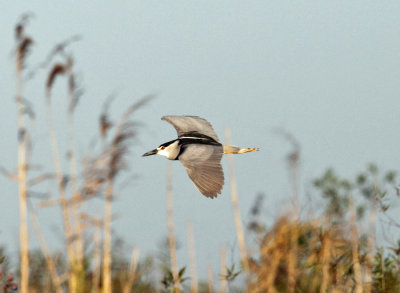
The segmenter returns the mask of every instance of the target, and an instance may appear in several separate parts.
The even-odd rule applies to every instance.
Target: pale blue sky
[[[86,90],[76,112],[78,148],[82,157],[87,153],[89,140],[97,130],[97,120],[103,102],[110,93],[117,92],[117,98],[111,109],[114,118],[133,102],[145,94],[156,93],[158,98],[138,112],[137,119],[144,121],[147,127],[140,134],[140,143],[134,145],[129,158],[131,166],[130,174],[140,174],[139,178],[121,191],[114,207],[119,216],[114,223],[115,230],[131,244],[140,246],[144,254],[156,251],[161,238],[167,234],[166,215],[166,159],[159,157],[142,158],[141,154],[176,136],[175,129],[159,119],[165,114],[199,115],[210,121],[223,142],[225,127],[230,125],[234,144],[245,147],[259,146],[260,152],[235,157],[236,174],[242,215],[245,220],[249,209],[259,191],[266,194],[266,218],[269,222],[278,214],[288,208],[289,189],[285,158],[290,146],[272,130],[281,126],[295,135],[301,143],[302,153],[301,176],[303,194],[309,190],[310,180],[332,166],[345,176],[352,176],[371,161],[386,169],[398,169],[400,140],[400,1],[390,1],[198,1],[80,1],[73,4],[69,1],[9,1],[1,8],[0,27],[0,92],[2,99],[0,132],[2,136],[1,165],[11,169],[16,163],[16,119],[14,66],[11,53],[14,45],[14,25],[23,12],[30,11],[36,15],[28,27],[28,33],[37,41],[27,62],[32,65],[44,58],[55,43],[77,34],[82,36],[83,40],[70,46]],[[220,197],[213,200],[204,197],[194,188],[180,163],[174,162],[173,173],[176,234],[182,245],[179,255],[179,266],[187,265],[186,224],[190,220],[194,225],[199,271],[203,277],[208,260],[213,261],[215,273],[218,269],[219,250],[222,244],[237,248],[232,212],[228,179]],[[39,162],[47,162],[48,150],[44,117],[44,89],[43,74],[39,74],[25,89],[25,97],[33,103],[39,119],[33,133],[35,141],[35,158]],[[2,243],[16,245],[18,236],[18,204],[15,184],[0,177],[0,186],[3,202],[2,223],[0,227]],[[59,247],[61,241],[52,228],[60,215],[54,212],[45,212],[41,218],[53,247]],[[59,109],[66,104],[62,81],[57,84]],[[98,201],[90,204],[91,212],[100,211]],[[60,126],[65,120],[60,113],[57,120]],[[223,161],[227,177],[226,157]]]

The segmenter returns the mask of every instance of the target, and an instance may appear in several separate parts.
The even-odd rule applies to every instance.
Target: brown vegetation
[[[77,160],[74,138],[74,109],[82,93],[74,72],[74,60],[66,49],[77,37],[61,44],[56,47],[38,70],[44,67],[48,72],[46,84],[46,99],[50,145],[54,170],[33,176],[31,172],[29,127],[25,114],[33,113],[23,96],[26,59],[34,40],[25,34],[28,16],[24,16],[16,27],[16,62],[18,138],[18,163],[16,176],[2,169],[6,176],[16,181],[19,187],[20,231],[20,259],[18,273],[19,290],[23,293],[32,292],[105,292],[215,292],[216,287],[225,292],[400,292],[400,241],[378,248],[374,237],[379,215],[399,230],[400,226],[388,213],[398,181],[395,172],[388,172],[382,177],[376,166],[371,165],[353,180],[343,179],[330,170],[314,181],[314,192],[317,199],[324,203],[324,208],[317,212],[309,213],[313,206],[302,205],[298,188],[300,153],[299,143],[288,132],[279,132],[294,147],[288,158],[292,196],[292,205],[287,208],[287,212],[268,227],[260,218],[262,211],[262,197],[257,198],[246,230],[239,212],[239,198],[237,194],[232,155],[228,158],[232,200],[241,264],[227,264],[226,247],[220,248],[221,262],[219,278],[215,279],[212,272],[213,268],[209,265],[207,282],[198,282],[196,266],[196,255],[192,224],[188,224],[190,287],[187,283],[186,266],[178,267],[176,237],[174,233],[171,169],[167,174],[166,206],[168,213],[168,256],[160,268],[156,267],[152,258],[140,258],[138,247],[128,251],[121,240],[112,236],[112,204],[115,194],[116,177],[127,168],[126,156],[136,136],[139,124],[133,119],[136,112],[153,97],[144,97],[127,109],[116,124],[111,121],[107,112],[109,100],[100,116],[98,137],[101,144],[98,150],[94,148],[82,163]],[[67,130],[68,156],[65,161],[60,154],[59,137],[53,122],[52,91],[55,82],[66,82],[69,105],[65,112],[68,123]],[[49,249],[37,216],[44,207],[60,207],[65,246],[59,249],[67,253],[53,252]],[[16,278],[10,272],[5,250],[0,250],[0,286],[4,292],[16,289]],[[53,196],[36,204],[29,198],[29,191],[32,186],[55,179]],[[100,216],[85,213],[84,205],[95,197],[104,199],[104,214]],[[40,250],[30,250],[28,239],[30,234],[35,234],[39,240]],[[34,231],[28,231],[27,219],[30,214]],[[153,276],[156,271],[163,274],[161,279]],[[61,58],[62,62],[54,62],[55,57]],[[227,143],[231,136],[227,129]]]

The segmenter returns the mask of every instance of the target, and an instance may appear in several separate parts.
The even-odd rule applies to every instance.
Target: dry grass
[[[324,198],[331,196],[330,208],[316,216],[302,210],[299,190],[300,148],[296,138],[283,131],[279,132],[293,147],[288,157],[292,204],[286,213],[268,227],[258,219],[246,235],[243,226],[243,220],[239,211],[239,196],[237,190],[232,155],[228,155],[232,205],[241,266],[238,271],[227,266],[227,252],[225,247],[220,249],[220,267],[216,276],[209,263],[206,286],[202,286],[197,277],[195,245],[192,223],[187,225],[187,234],[190,276],[190,287],[185,284],[185,267],[179,270],[177,256],[177,242],[174,230],[174,220],[171,164],[168,165],[166,199],[169,267],[171,276],[170,284],[161,289],[159,280],[154,281],[151,277],[157,269],[143,259],[139,260],[139,247],[132,248],[126,260],[118,262],[113,250],[112,208],[118,176],[127,168],[126,157],[136,136],[139,124],[133,119],[135,112],[151,100],[151,96],[141,99],[122,114],[118,122],[114,123],[107,112],[111,101],[107,101],[99,120],[98,140],[102,146],[92,148],[83,161],[78,161],[75,146],[74,110],[82,92],[74,72],[75,64],[67,49],[76,38],[71,39],[56,46],[39,68],[45,67],[48,72],[46,82],[46,99],[50,146],[54,171],[45,172],[32,178],[29,173],[31,165],[30,157],[29,125],[25,115],[33,113],[23,96],[23,83],[27,57],[33,41],[25,32],[28,18],[23,17],[16,27],[16,66],[18,137],[18,163],[16,175],[1,169],[6,176],[17,181],[19,188],[20,236],[19,290],[24,293],[33,292],[109,293],[114,292],[214,292],[216,287],[222,292],[234,291],[235,287],[248,292],[400,292],[400,243],[386,250],[386,254],[376,248],[375,231],[379,213],[386,210],[385,197],[386,193],[372,169],[373,180],[371,184],[362,179],[356,187],[350,188],[338,179],[327,176],[328,187],[320,185]],[[63,225],[65,252],[61,257],[49,250],[38,215],[43,208],[56,206],[61,209],[60,217]],[[56,82],[65,82],[67,86],[68,107],[64,110],[68,122],[66,132],[57,132],[53,118],[55,113],[62,115],[60,109],[53,109],[52,102],[58,95],[52,91]],[[363,231],[358,218],[358,208],[352,199],[357,193],[368,194],[368,232]],[[34,200],[28,197],[30,187],[49,180],[53,197],[31,204]],[[43,264],[39,269],[33,269],[37,262],[30,253],[28,238],[35,234],[39,241]],[[94,198],[104,199],[104,213],[100,215],[85,213],[85,205]],[[12,280],[3,280],[4,275],[0,270],[0,287],[9,291]],[[27,223],[30,212],[34,231],[29,231]],[[249,251],[250,233],[254,234],[256,240]],[[342,187],[348,191],[342,198],[340,194]],[[228,128],[226,134],[228,145],[231,141]],[[68,142],[67,146],[60,145],[61,138]],[[389,218],[393,226],[400,228],[399,224]],[[241,274],[244,281],[240,282],[235,278]],[[33,276],[41,276],[40,282],[36,282]],[[301,218],[302,211],[310,216]],[[66,150],[68,155],[66,160],[62,155]],[[57,56],[62,62],[53,62]],[[393,184],[394,179],[387,180]]]
[[[168,162],[167,181],[167,214],[168,234],[168,238],[170,257],[171,270],[173,279],[173,283],[174,291],[181,292],[181,287],[178,268],[178,263],[176,253],[176,242],[174,230],[173,202],[172,183],[172,166],[170,162]]]
[[[79,168],[75,150],[74,127],[74,109],[82,93],[81,89],[77,83],[74,71],[74,61],[66,48],[77,38],[74,38],[58,45],[36,69],[49,68],[46,83],[47,123],[49,127],[50,148],[54,167],[54,172],[43,174],[29,180],[32,185],[55,178],[58,198],[53,198],[39,202],[37,211],[32,205],[32,215],[35,231],[39,239],[39,243],[46,260],[48,272],[52,277],[52,286],[56,292],[63,292],[67,287],[69,292],[87,292],[86,273],[85,239],[93,230],[96,234],[94,251],[95,261],[94,267],[103,270],[101,287],[103,292],[112,292],[111,273],[111,229],[112,213],[111,204],[114,194],[113,187],[115,179],[126,166],[125,157],[129,150],[129,144],[136,134],[137,123],[131,120],[132,114],[152,98],[146,97],[133,105],[123,114],[111,138],[106,137],[111,129],[111,123],[105,127],[104,112],[100,124],[103,149],[99,154],[87,158],[82,167],[83,173],[79,174]],[[30,266],[27,219],[28,185],[28,151],[29,144],[28,128],[25,122],[25,113],[34,114],[23,96],[23,76],[27,57],[33,41],[25,32],[29,16],[23,16],[16,27],[16,69],[17,91],[18,121],[18,173],[16,177],[18,181],[20,202],[20,269],[21,275],[19,288],[21,292],[30,292],[29,277]],[[65,236],[65,242],[67,254],[67,264],[64,272],[60,272],[52,258],[45,239],[41,231],[41,226],[36,215],[43,207],[60,206]],[[67,139],[68,143],[68,157],[66,163],[60,154],[65,150],[60,150],[55,124],[53,120],[54,112],[52,105],[54,84],[63,80],[67,80],[67,88],[68,106],[65,111],[68,123]],[[103,220],[83,213],[85,203],[90,199],[105,195],[105,210]],[[124,291],[128,292],[132,286],[138,261],[137,249],[135,251]],[[96,292],[99,285],[100,274],[98,270],[93,275],[92,291]],[[103,233],[102,266],[99,265],[100,256],[99,237],[99,231]],[[64,164],[69,166],[69,172],[65,171]],[[61,59],[61,62],[53,62],[55,58]],[[29,77],[33,76],[35,72],[28,72]],[[60,278],[66,274],[67,278]],[[99,230],[99,225],[104,229]],[[61,111],[57,110],[58,116]]]
[[[24,68],[25,60],[30,49],[34,41],[25,33],[25,27],[29,19],[29,15],[24,15],[16,26],[16,67],[17,101],[18,113],[17,117],[18,123],[18,172],[17,174],[19,190],[20,229],[19,233],[20,237],[21,280],[20,283],[20,289],[21,293],[28,293],[29,289],[29,249],[27,219],[27,197],[28,193],[27,186],[27,169],[28,164],[27,159],[27,144],[28,134],[25,125],[25,108],[23,96],[23,89],[22,76]]]
[[[236,181],[234,171],[233,155],[228,153],[229,175],[231,191],[231,196],[234,215],[234,219],[236,230],[239,248],[241,260],[246,282],[250,281],[249,280],[249,266],[246,245],[242,222],[242,219],[240,215],[238,194],[237,193]],[[226,141],[228,145],[231,145],[231,138],[230,129],[226,127]]]
[[[227,288],[227,281],[225,277],[223,277],[227,274],[226,269],[227,269],[226,252],[226,247],[224,246],[222,246],[220,250],[220,287],[219,292],[222,293],[226,292]]]
[[[189,222],[187,225],[187,233],[188,245],[188,249],[190,264],[190,276],[191,292],[194,293],[198,293],[198,281],[196,265],[196,259],[195,244],[193,228],[193,224]]]

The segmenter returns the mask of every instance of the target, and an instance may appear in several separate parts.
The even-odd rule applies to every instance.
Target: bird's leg
[[[249,152],[257,151],[260,149],[258,148],[242,148],[244,149],[240,149],[238,152],[238,154],[241,154]]]
[[[223,145],[223,153],[226,154],[241,154],[249,152],[257,151],[260,149],[256,148],[240,148],[235,146],[227,145]]]

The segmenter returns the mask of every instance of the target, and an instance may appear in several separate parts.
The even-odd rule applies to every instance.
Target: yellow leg
[[[241,154],[249,152],[257,151],[260,149],[256,148],[244,148],[242,149],[238,147],[229,145],[223,145],[223,150],[224,154]]]
[[[257,151],[260,149],[256,148],[242,148],[244,149],[240,149],[238,152],[238,154],[241,154],[249,152]]]

